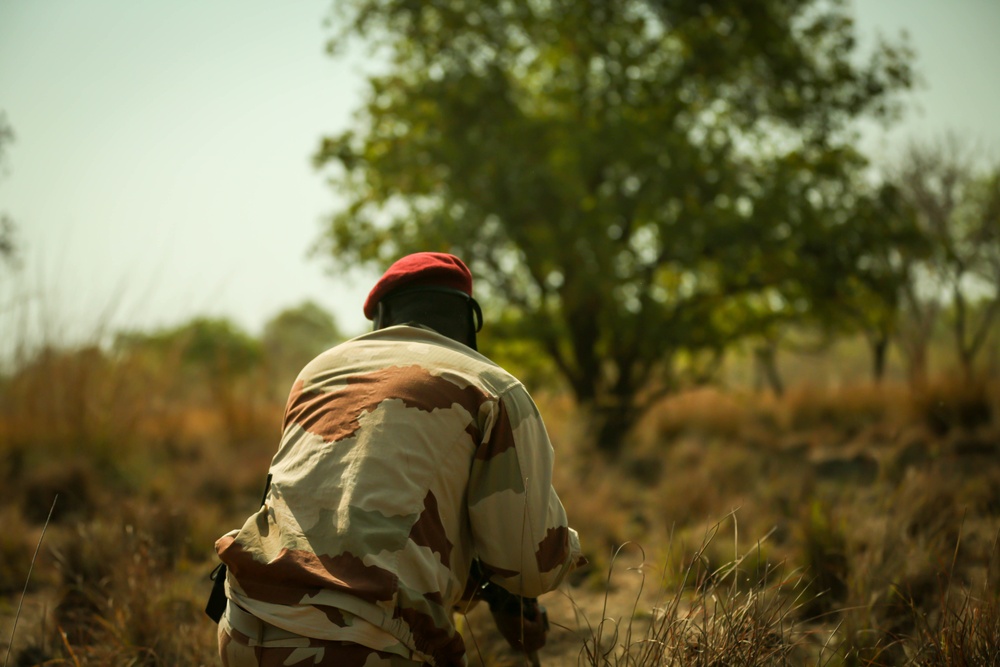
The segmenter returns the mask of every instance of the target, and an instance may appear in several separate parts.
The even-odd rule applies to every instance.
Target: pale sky
[[[279,310],[312,299],[332,312],[349,335],[367,329],[360,305],[375,275],[332,276],[324,260],[306,255],[338,200],[309,162],[321,137],[347,129],[360,102],[359,61],[333,60],[323,50],[329,31],[322,24],[332,0],[0,0],[0,106],[17,137],[7,152],[0,188],[0,210],[15,219],[23,249],[23,270],[15,282],[6,269],[0,275],[0,325],[28,301],[47,338],[87,336],[98,329],[169,327],[199,315],[230,317],[254,335]],[[855,0],[863,47],[869,46],[876,30],[895,38],[903,28],[910,34],[926,86],[911,98],[920,105],[903,124],[870,145],[888,154],[909,138],[957,131],[998,152],[1000,143],[1000,0]]]

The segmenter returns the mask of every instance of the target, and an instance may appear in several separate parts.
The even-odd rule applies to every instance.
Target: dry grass
[[[537,396],[557,452],[556,484],[592,564],[544,600],[554,627],[540,658],[545,665],[995,665],[1000,651],[1000,618],[997,537],[1000,533],[1000,394],[996,384],[941,381],[914,393],[899,385],[843,387],[826,391],[799,385],[782,398],[709,388],[673,397],[646,416],[617,465],[600,462],[583,446],[582,423],[563,394]],[[0,480],[7,500],[0,514],[0,650],[3,654],[28,564],[53,496],[61,499],[33,575],[10,660],[13,665],[215,665],[214,626],[201,613],[214,560],[212,541],[252,512],[276,441],[281,405],[265,399],[265,382],[245,377],[224,413],[214,410],[207,391],[182,391],[165,365],[86,350],[47,353],[0,382]],[[492,628],[487,611],[476,609],[463,622],[473,665],[522,664]]]
[[[581,610],[578,615],[585,627],[581,663],[596,667],[606,665],[741,665],[801,664],[809,649],[794,631],[797,610],[802,602],[801,577],[795,574],[776,581],[770,569],[762,561],[758,548],[718,567],[713,566],[707,554],[722,524],[715,524],[698,549],[686,556],[682,551],[673,555],[679,566],[661,568],[658,580],[652,582],[655,592],[651,607],[641,607],[647,569],[643,563],[628,569],[639,575],[640,583],[635,603],[626,615],[619,617],[608,616],[606,603],[596,623]],[[609,568],[605,591],[611,589],[619,549]]]
[[[788,655],[732,654],[713,663],[677,653],[646,663],[623,657],[624,664],[734,664],[929,665],[995,664],[961,659],[959,650],[1000,658],[1000,635],[989,630],[997,609],[997,576],[986,586],[986,564],[997,562],[992,546],[1000,524],[1000,416],[995,385],[982,384],[959,391],[948,380],[915,394],[899,387],[791,391],[785,398],[722,395],[711,389],[669,400],[645,421],[620,469],[598,473],[602,487],[564,486],[563,497],[574,522],[576,507],[583,507],[591,544],[605,545],[624,536],[662,554],[665,545],[680,539],[694,544],[714,519],[736,509],[742,527],[738,534],[718,537],[699,553],[709,571],[723,572],[736,553],[754,553],[755,566],[772,586],[796,573],[797,603],[768,617],[794,626],[798,643]],[[775,601],[755,596],[764,586],[739,589],[750,598],[736,599],[713,589],[714,600],[728,600],[732,609],[760,609]],[[928,403],[926,395],[945,396],[955,418],[946,433],[934,428],[929,416],[941,409]],[[750,627],[733,615],[720,617],[733,619],[734,627],[708,628],[714,647],[727,645],[720,632]],[[599,558],[589,580],[592,591],[600,588],[607,558]],[[608,529],[587,510],[605,503]],[[756,550],[753,537],[767,534],[770,538]],[[645,528],[625,536],[622,526]],[[804,659],[802,637],[813,650]],[[611,495],[602,488],[629,489]],[[665,582],[679,591],[676,577]]]

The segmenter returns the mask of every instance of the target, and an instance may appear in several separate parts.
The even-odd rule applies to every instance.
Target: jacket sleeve
[[[578,535],[568,524],[565,510],[552,484],[554,452],[537,407],[522,386],[518,384],[500,396],[499,400],[483,404],[484,435],[472,464],[468,495],[468,507],[476,556],[490,579],[510,592],[525,597],[536,597],[557,587],[568,572],[586,562],[581,553]]]

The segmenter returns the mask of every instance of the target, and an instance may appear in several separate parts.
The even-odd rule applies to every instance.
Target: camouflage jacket
[[[462,597],[474,559],[490,579],[513,593],[532,598],[556,588],[566,573],[583,561],[576,532],[569,527],[564,509],[551,483],[554,453],[538,410],[522,384],[494,363],[465,346],[423,327],[395,326],[357,337],[321,354],[301,371],[289,395],[280,446],[271,464],[271,484],[264,506],[239,529],[219,539],[215,547],[229,570],[227,589],[230,599],[266,622],[308,637],[347,640],[439,665],[464,664],[464,645],[452,622],[452,610]]]

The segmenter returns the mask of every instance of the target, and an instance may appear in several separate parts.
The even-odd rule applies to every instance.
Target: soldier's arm
[[[469,489],[469,509],[476,554],[489,580],[517,596],[533,598],[556,588],[568,572],[583,562],[577,534],[568,524],[565,510],[552,484],[554,452],[538,410],[522,386],[518,385],[504,395],[493,405],[487,430],[473,463]]]

